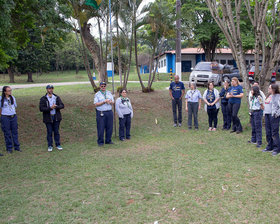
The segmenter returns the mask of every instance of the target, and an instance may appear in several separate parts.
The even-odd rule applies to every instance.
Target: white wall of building
[[[158,72],[161,73],[167,73],[167,60],[166,55],[162,55],[159,60],[158,65]]]
[[[195,67],[196,63],[196,55],[191,54],[189,55],[182,55],[181,60],[182,61],[191,61],[192,63],[192,67]]]

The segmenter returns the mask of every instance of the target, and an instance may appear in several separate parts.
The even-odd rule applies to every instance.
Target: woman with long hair
[[[249,100],[250,109],[251,121],[252,133],[251,140],[248,142],[251,143],[256,144],[257,148],[260,148],[262,144],[262,111],[264,108],[264,100],[260,93],[260,90],[258,86],[252,86],[250,98],[249,96]]]
[[[18,139],[18,127],[16,111],[17,103],[16,105],[16,100],[14,96],[12,96],[12,89],[8,86],[4,86],[2,90],[2,95],[0,98],[1,119],[1,127],[4,134],[5,141],[6,145],[6,149],[8,153],[12,153],[13,149],[21,152],[20,145]]]
[[[229,112],[233,122],[232,129],[231,133],[237,132],[235,133],[238,134],[243,131],[242,127],[238,114],[241,104],[241,100],[244,94],[243,93],[243,89],[239,82],[238,78],[234,77],[233,77],[231,82],[231,86],[228,93],[227,94],[226,98],[228,98],[229,99],[228,104]]]
[[[205,104],[205,110],[207,111],[208,117],[209,127],[208,131],[216,131],[217,127],[218,120],[219,102],[219,92],[218,90],[214,88],[214,84],[213,82],[209,82],[207,87],[209,87],[205,91],[203,95],[203,97]]]
[[[119,139],[122,141],[126,140],[125,139],[129,140],[131,137],[130,133],[131,123],[131,119],[133,116],[133,110],[130,99],[127,97],[127,93],[126,89],[122,89],[118,92],[120,93],[120,97],[116,100],[116,110],[119,117]]]
[[[220,94],[221,102],[221,107],[223,115],[223,130],[229,130],[231,126],[231,118],[228,107],[228,103],[229,99],[226,98],[228,92],[230,87],[230,85],[229,81],[225,81],[224,84],[223,88],[221,90],[219,96]]]
[[[274,147],[274,142],[272,136],[272,91],[271,84],[268,88],[268,94],[266,97],[264,105],[264,111],[265,123],[266,137],[267,145],[265,149],[261,151],[265,152],[269,152],[273,151]]]
[[[279,87],[277,84],[273,84],[271,85],[272,93],[272,118],[271,122],[272,126],[272,136],[273,142],[275,146],[275,149],[273,149],[272,155],[275,156],[280,153],[280,149],[279,130],[280,112],[280,96]]]

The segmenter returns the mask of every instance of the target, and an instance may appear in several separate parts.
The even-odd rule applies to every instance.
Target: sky
[[[89,23],[93,24],[92,25],[91,33],[95,38],[99,38],[99,34],[98,30],[97,21],[95,19],[91,19],[90,21],[89,19]],[[141,12],[142,8],[146,5],[152,2],[154,2],[154,0],[143,0],[139,8],[139,12]],[[106,24],[104,23],[101,24],[102,34],[105,35],[106,31]]]

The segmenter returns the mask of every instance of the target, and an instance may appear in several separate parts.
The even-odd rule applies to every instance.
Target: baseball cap
[[[54,89],[54,86],[52,85],[48,85],[47,84],[46,89]]]
[[[102,85],[106,85],[106,82],[100,82],[100,87]]]

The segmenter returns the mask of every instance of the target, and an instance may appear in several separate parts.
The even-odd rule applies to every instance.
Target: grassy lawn
[[[75,71],[73,71],[57,72],[44,73],[40,75],[33,74],[33,79],[34,83],[46,83],[67,82],[76,82],[87,81],[89,80],[86,71],[82,70],[77,75]],[[17,76],[16,74],[15,79],[16,84],[28,84],[27,81],[27,75],[23,75]],[[164,73],[162,74],[156,75],[155,81],[170,81],[170,74]],[[129,81],[139,81],[136,71],[134,66],[131,70],[129,77]],[[0,74],[0,84],[3,85],[8,85],[9,83],[9,76],[6,74]],[[182,77],[183,81],[188,81],[189,79],[189,73],[183,73]],[[141,76],[143,80],[144,81],[148,81],[149,77],[149,74],[142,74]],[[116,81],[120,80],[119,79],[118,73],[114,75]],[[109,81],[113,80],[109,77]]]
[[[39,98],[44,94],[44,88],[21,89],[13,91],[18,103],[19,131],[23,152],[5,156],[0,159],[0,223],[153,223],[157,221],[163,223],[280,223],[279,209],[280,199],[279,191],[280,181],[279,157],[273,158],[269,153],[263,153],[255,147],[246,143],[250,136],[249,120],[245,101],[242,107],[240,115],[245,131],[240,135],[232,134],[221,130],[221,113],[219,113],[219,130],[215,132],[208,132],[207,117],[206,112],[200,110],[199,115],[200,131],[187,130],[185,111],[183,128],[172,128],[171,107],[167,89],[168,83],[155,83],[155,92],[148,94],[140,93],[139,84],[129,84],[129,96],[133,103],[135,114],[132,126],[132,139],[123,143],[114,138],[115,145],[98,148],[96,141],[96,131],[95,110],[92,104],[93,95],[89,85],[64,86],[55,88],[55,92],[60,95],[65,104],[61,126],[61,139],[65,150],[48,153],[46,142],[46,129],[42,122],[42,116],[38,109]],[[2,136],[0,142],[4,152],[4,141]],[[157,118],[158,124],[154,123]]]

